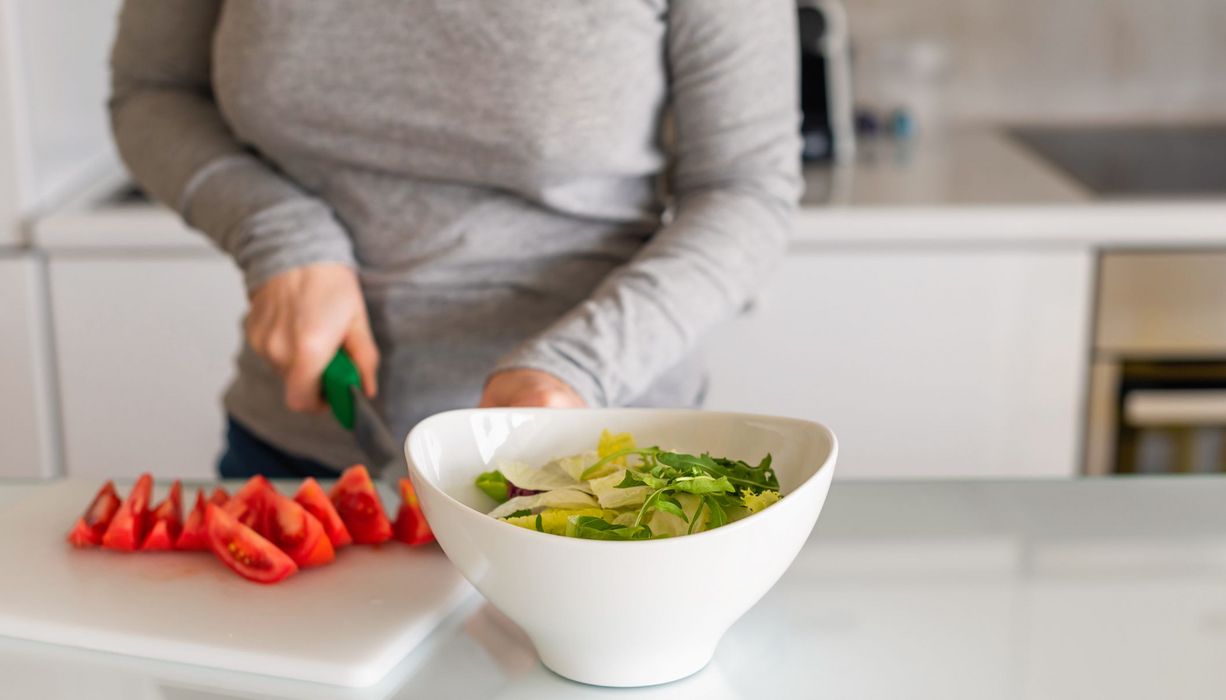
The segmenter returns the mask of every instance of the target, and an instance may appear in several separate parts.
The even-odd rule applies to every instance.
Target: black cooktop
[[[1055,126],[1016,127],[1008,130],[1013,137],[1096,194],[1108,198],[1145,197],[1193,197],[1226,195],[1226,124],[1203,124],[1199,125]]]

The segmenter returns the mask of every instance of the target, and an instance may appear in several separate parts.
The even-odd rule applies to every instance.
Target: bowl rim
[[[427,422],[437,417],[461,413],[468,414],[491,411],[534,413],[576,411],[658,412],[711,415],[744,419],[762,419],[795,423],[815,428],[829,439],[831,447],[825,458],[813,473],[775,504],[763,510],[717,528],[680,536],[635,540],[599,540],[555,535],[504,523],[509,537],[547,537],[558,546],[601,546],[668,547],[698,537],[732,536],[752,522],[763,523],[763,515],[774,518],[783,517],[780,507],[787,503],[790,496],[818,488],[818,477],[830,472],[831,481],[840,445],[836,436],[825,424],[805,419],[764,414],[696,409],[632,407],[620,408],[577,408],[513,407],[454,409],[433,414],[415,425],[406,436],[404,447],[406,461],[411,477],[418,473],[417,463],[412,456],[414,437]],[[458,500],[436,485],[431,479],[423,477],[424,485],[413,484],[416,489],[427,488],[464,512],[466,517],[473,516],[493,524],[498,520]],[[784,511],[801,506],[785,506]],[[512,535],[511,530],[520,532]]]

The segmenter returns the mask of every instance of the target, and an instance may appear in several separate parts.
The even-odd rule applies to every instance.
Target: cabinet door
[[[42,261],[31,255],[0,256],[0,477],[51,477],[57,472],[58,450],[54,417],[54,396],[51,356],[49,348]]]
[[[240,317],[246,305],[238,273],[229,261],[217,255],[110,258],[66,255],[54,257],[50,265],[53,312],[61,386],[66,468],[70,475],[131,476],[147,470],[157,476],[212,477],[222,443],[223,413],[220,401],[240,337]]]
[[[1077,463],[1087,349],[1092,262],[1088,253],[830,251],[792,254],[750,310],[711,337],[705,347],[712,374],[708,407],[796,416],[821,421],[833,429],[840,440],[839,474],[854,477],[1001,476],[1072,475]]]
[[[1041,577],[1032,584],[1026,600],[1026,628],[1016,636],[1025,646],[1014,653],[1021,663],[1018,685],[1026,688],[1029,697],[1051,700],[1079,700],[1085,698],[1220,698],[1226,683],[1226,668],[1221,661],[1226,650],[1226,593],[1221,584],[1217,544],[1207,545],[1191,559],[1180,558],[1197,547],[1195,535],[1181,541],[1154,540],[1169,547],[1150,562],[1139,552],[1129,550],[1134,541],[1113,542],[1107,555],[1109,563],[1144,561],[1147,567],[1123,572],[1087,572],[1056,578]],[[1187,571],[1166,570],[1171,561],[1189,562]]]

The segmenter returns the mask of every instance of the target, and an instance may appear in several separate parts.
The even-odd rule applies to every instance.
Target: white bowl
[[[448,557],[485,597],[524,629],[534,643],[543,663],[558,674],[580,682],[608,686],[642,686],[672,681],[695,673],[708,663],[725,631],[767,592],[789,566],[814,527],[831,483],[837,450],[834,434],[819,424],[795,419],[720,412],[642,409],[475,409],[445,412],[423,420],[408,435],[406,446],[410,473],[430,525]],[[675,538],[631,542],[582,540],[541,533],[500,522],[485,515],[495,504],[472,483],[480,472],[495,468],[497,459],[513,459],[535,464],[593,448],[602,430],[632,433],[639,444],[740,459],[755,464],[770,451],[784,498],[760,513],[711,531]]]

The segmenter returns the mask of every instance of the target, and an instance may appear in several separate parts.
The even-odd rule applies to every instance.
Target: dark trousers
[[[333,479],[340,475],[338,471],[313,460],[291,454],[269,444],[253,434],[232,418],[228,418],[226,436],[227,444],[218,464],[218,472],[223,479],[243,479],[258,474],[271,478],[304,478],[309,476],[324,479]]]

